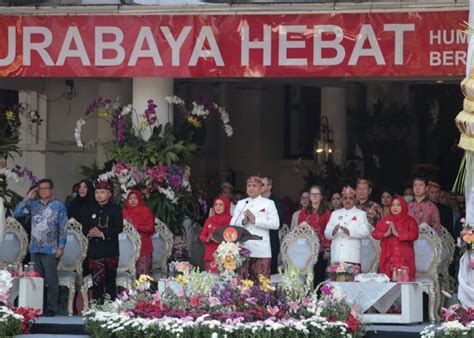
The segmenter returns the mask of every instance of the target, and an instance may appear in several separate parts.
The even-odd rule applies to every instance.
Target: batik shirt
[[[67,233],[67,212],[64,204],[54,199],[44,203],[39,200],[34,200],[30,201],[25,199],[17,205],[14,214],[15,217],[23,217],[28,211],[31,215],[31,230],[30,253],[37,253],[54,254],[58,248],[64,248],[66,243]]]
[[[355,206],[359,209],[366,212],[368,223],[373,227],[375,227],[377,223],[383,216],[383,211],[381,207],[381,206],[374,202],[373,201],[367,200],[366,202],[362,203],[361,204],[358,200]]]
[[[426,223],[439,232],[441,228],[440,215],[438,209],[434,203],[426,198],[419,202],[415,200],[409,203],[409,215],[415,218],[418,225],[423,224],[421,223]]]

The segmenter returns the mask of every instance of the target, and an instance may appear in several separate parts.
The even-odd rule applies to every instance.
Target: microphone
[[[247,200],[244,205],[244,207],[243,207],[235,221],[235,223],[236,223],[238,219],[239,219],[246,207],[249,202],[249,200]],[[235,226],[237,226],[237,224],[232,224]]]

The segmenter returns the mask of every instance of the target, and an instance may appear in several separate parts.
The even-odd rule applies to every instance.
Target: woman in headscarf
[[[214,200],[212,209],[213,211],[212,216],[208,217],[204,224],[203,228],[200,235],[200,240],[205,244],[204,261],[205,269],[210,272],[217,273],[218,269],[213,255],[219,244],[213,237],[214,230],[224,226],[229,225],[232,217],[230,213],[230,201],[224,196],[220,195]]]
[[[151,237],[155,234],[155,218],[153,212],[146,206],[141,193],[137,190],[131,190],[127,196],[125,203],[125,207],[123,210],[123,217],[131,223],[132,223],[141,236],[141,249],[139,258],[136,265],[136,270],[137,276],[144,275],[152,276],[153,245]]]
[[[397,269],[406,266],[408,269],[408,277],[410,281],[414,281],[416,273],[414,246],[414,242],[418,237],[418,227],[415,219],[409,215],[408,204],[404,198],[399,196],[395,196],[390,206],[390,214],[381,219],[377,224],[375,229],[372,234],[373,238],[381,241],[381,253],[379,263],[379,272],[386,274],[389,278],[394,279]]]
[[[83,227],[86,220],[89,214],[90,215],[92,208],[95,207],[97,203],[95,199],[94,187],[91,181],[87,180],[82,180],[79,184],[78,194],[72,201],[69,206],[68,211],[68,217],[76,219]]]

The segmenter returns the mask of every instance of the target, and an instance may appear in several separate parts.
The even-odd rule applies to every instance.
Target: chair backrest
[[[136,273],[136,262],[140,256],[141,244],[141,239],[139,234],[135,228],[131,223],[124,219],[123,231],[119,235],[119,254],[120,252],[118,267],[117,272],[128,272],[134,277]]]
[[[438,271],[438,273],[444,276],[449,275],[449,267],[454,257],[455,246],[455,242],[452,236],[446,228],[443,225],[439,234],[442,243],[441,262]]]
[[[419,224],[419,237],[414,243],[415,258],[416,266],[416,277],[430,277],[434,280],[437,280],[438,276],[438,267],[441,261],[442,242],[440,238],[434,229],[426,223]]]
[[[153,270],[160,269],[163,273],[167,273],[167,262],[172,253],[173,241],[173,235],[167,226],[167,225],[157,218],[155,220],[155,233],[152,238],[153,246]]]
[[[305,222],[303,222],[291,230],[284,239],[282,245],[282,261],[287,269],[290,265],[300,271],[300,275],[307,275],[313,272],[313,267],[316,263],[318,259],[319,249],[320,244],[317,234],[309,224]]]
[[[67,221],[67,237],[66,244],[64,250],[64,254],[61,258],[58,265],[58,270],[72,271],[76,271],[81,278],[83,269],[82,265],[84,260],[87,255],[88,245],[88,241],[86,237],[82,231],[82,225],[78,221],[72,218]]]
[[[376,240],[371,236],[368,238],[361,240],[361,269],[362,273],[377,272],[381,249],[380,245],[380,241]],[[374,229],[373,226],[369,225],[369,230],[371,234]]]
[[[0,246],[0,262],[4,264],[21,264],[28,251],[28,236],[22,225],[15,219],[11,217],[8,217],[5,222],[5,227],[3,235],[3,240]]]
[[[285,223],[281,226],[281,227],[279,231],[279,236],[280,242],[282,242],[286,236],[287,236],[291,229],[290,230],[290,226]]]

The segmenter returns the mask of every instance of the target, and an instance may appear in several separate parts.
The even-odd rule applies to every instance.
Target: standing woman
[[[331,214],[330,210],[324,201],[322,188],[315,185],[310,188],[310,203],[307,208],[303,208],[298,218],[298,224],[305,222],[312,226],[318,236],[320,244],[318,256],[318,260],[314,268],[314,286],[325,280],[326,270],[330,252],[331,241],[327,239],[324,235],[327,223],[329,222]]]
[[[87,180],[82,180],[79,184],[78,194],[72,201],[69,206],[68,211],[68,217],[76,219],[83,227],[87,219],[88,215],[90,215],[92,210],[97,204],[96,199],[95,201],[94,187],[91,181]]]
[[[332,211],[337,210],[342,208],[342,197],[340,193],[338,192],[336,192],[332,194],[331,199],[331,207]]]
[[[300,195],[299,205],[299,209],[293,213],[292,218],[291,224],[291,228],[295,227],[299,224],[298,219],[300,214],[302,210],[308,207],[310,203],[309,192],[307,191],[303,191]]]
[[[381,241],[381,253],[379,263],[379,272],[386,274],[391,279],[395,279],[394,271],[404,266],[408,267],[408,276],[410,281],[414,281],[416,273],[414,246],[414,242],[418,237],[418,226],[415,219],[408,214],[409,210],[408,204],[404,198],[399,196],[395,196],[390,207],[390,214],[382,218],[377,224],[375,229],[372,234],[373,238]]]
[[[393,197],[393,193],[388,190],[384,190],[381,196],[381,204],[382,208],[383,216],[386,216],[390,214],[390,206],[392,202]]]
[[[136,265],[136,270],[137,276],[144,275],[152,276],[153,245],[151,237],[155,234],[155,217],[151,210],[146,206],[141,193],[137,190],[131,190],[128,195],[125,202],[125,208],[122,210],[124,218],[133,224],[135,228],[139,233],[141,238],[141,249],[139,258]]]
[[[205,246],[204,258],[203,258],[206,271],[217,273],[218,271],[214,255],[213,255],[219,244],[213,237],[214,230],[224,226],[229,225],[232,217],[230,213],[230,200],[221,195],[214,200],[212,209],[213,211],[212,216],[208,217],[203,227],[200,235],[200,239]]]

